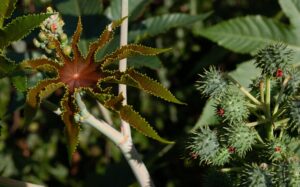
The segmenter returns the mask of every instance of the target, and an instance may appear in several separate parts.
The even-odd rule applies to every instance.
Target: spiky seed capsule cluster
[[[224,110],[224,114],[223,117],[224,121],[230,123],[228,124],[233,124],[243,122],[248,117],[249,113],[249,111],[247,105],[248,102],[242,94],[238,91],[234,89],[229,89],[225,95],[222,98],[219,104],[220,107]]]
[[[244,185],[248,187],[271,187],[273,186],[272,177],[272,172],[268,170],[268,168],[263,167],[263,165],[258,166],[257,164],[253,164],[253,165],[247,167],[243,172],[243,178],[242,176],[243,183],[242,181],[243,185]]]
[[[243,157],[245,156],[247,151],[251,150],[253,145],[256,143],[256,137],[257,137],[256,133],[253,128],[248,127],[244,124],[238,124],[234,125],[231,125],[227,130],[228,133],[226,135],[228,138],[228,144],[235,148],[235,152],[241,157]]]
[[[299,131],[297,132],[300,133],[300,101],[296,100],[292,101],[289,101],[289,103],[287,107],[288,109],[288,111],[290,115],[289,118],[290,116],[290,121],[291,129],[295,131]]]
[[[231,153],[229,149],[228,151],[228,148],[224,147],[225,148],[221,148],[214,158],[213,157],[211,161],[213,165],[217,166],[221,166],[229,162],[230,161],[230,157]]]
[[[288,167],[288,172],[289,186],[293,187],[297,187],[300,186],[300,164],[299,160],[296,162],[291,162]]]
[[[42,23],[40,27],[41,29],[39,35],[38,33],[38,38],[34,38],[33,42],[36,47],[44,49],[47,53],[52,53],[52,52],[55,48],[55,47],[54,43],[48,40],[50,36],[51,37],[58,39],[61,43],[63,50],[66,55],[69,55],[71,52],[71,48],[68,44],[68,38],[66,34],[63,30],[64,22],[61,18],[58,12],[56,12],[50,7],[47,8],[47,13],[53,13],[53,15],[48,18]]]
[[[224,77],[222,73],[213,66],[211,66],[207,71],[206,69],[203,75],[200,75],[201,79],[202,80],[197,81],[196,84],[196,88],[206,96],[214,98],[219,98],[223,96],[226,92],[228,88],[229,83],[227,79]]]
[[[289,96],[292,95],[297,94],[298,91],[299,93],[300,83],[300,72],[295,69],[291,69],[289,72],[290,78],[287,84],[287,86],[284,93]]]
[[[287,157],[288,147],[287,148],[287,143],[290,142],[290,138],[286,135],[283,135],[283,137],[281,139],[279,138],[274,139],[273,141],[269,142],[267,148],[268,146],[268,154],[270,155],[270,159],[274,162],[279,161],[281,161]]]
[[[270,45],[263,49],[259,50],[255,57],[255,63],[258,67],[262,69],[262,73],[270,77],[273,76],[281,77],[286,71],[288,62],[291,61],[292,57],[292,50],[288,49],[286,45],[282,44],[273,44],[275,45]]]
[[[201,127],[201,128],[194,132],[192,137],[191,138],[188,148],[192,153],[198,155],[200,159],[200,163],[209,163],[217,154],[219,150],[219,144],[216,132],[211,130],[207,127]]]

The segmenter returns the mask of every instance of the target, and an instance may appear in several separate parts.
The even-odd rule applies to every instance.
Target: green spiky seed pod
[[[293,131],[298,131],[299,134],[300,132],[300,101],[296,100],[288,102],[288,106],[287,106],[289,114],[290,120],[289,119],[290,126]]]
[[[280,139],[281,138],[277,138],[267,144],[268,150],[268,154],[270,155],[270,159],[274,162],[277,161],[281,161],[286,158],[287,152],[287,142],[290,142],[290,138],[286,135],[282,135],[284,136]]]
[[[245,170],[243,172],[242,181],[243,185],[247,186],[248,187],[273,187],[272,176],[273,175],[271,171],[268,170],[268,168],[265,168],[256,164],[252,164],[252,166],[247,166]]]
[[[197,155],[200,159],[200,163],[210,163],[211,159],[215,157],[219,150],[219,144],[216,132],[211,130],[207,127],[201,127],[194,132],[190,140],[188,147],[187,147],[190,152]]]
[[[241,157],[244,157],[246,154],[246,152],[252,149],[252,144],[253,146],[256,142],[256,139],[257,135],[254,129],[246,126],[245,124],[239,124],[237,125],[232,125],[228,128],[226,128],[228,132],[227,134],[228,140],[228,144],[235,148],[235,152]]]
[[[230,161],[230,157],[231,153],[228,149],[229,148],[221,148],[215,156],[214,158],[213,156],[211,163],[212,161],[212,165],[218,166],[222,166]]]
[[[294,161],[289,164],[289,172],[288,176],[289,180],[289,186],[292,187],[299,187],[300,185],[300,164],[299,159],[298,161]]]
[[[222,98],[222,100],[219,105],[220,105],[221,108],[224,109],[224,118],[223,116],[224,121],[230,123],[228,124],[240,123],[244,121],[248,117],[249,113],[247,106],[248,103],[244,96],[239,91],[232,89],[230,89]]]
[[[273,170],[275,175],[273,176],[273,180],[275,184],[273,185],[278,186],[288,186],[289,182],[289,164],[286,162],[280,162],[278,165],[274,165]]]
[[[289,71],[290,76],[290,80],[288,82],[285,90],[285,94],[288,96],[294,95],[295,94],[299,91],[300,83],[300,72],[295,69],[293,69]]]
[[[287,64],[292,58],[292,50],[288,49],[286,45],[282,44],[272,44],[258,51],[258,52],[255,57],[255,63],[258,67],[262,69],[262,73],[270,77],[272,76],[276,76],[278,74],[278,70],[280,70],[284,75],[287,69]]]
[[[218,70],[214,67],[212,66],[211,65],[207,71],[206,69],[203,75],[200,75],[201,79],[202,80],[197,81],[196,84],[197,89],[201,91],[201,93],[209,97],[216,98],[221,98],[226,92],[226,91],[228,88],[229,83],[227,79],[225,79],[221,71]]]

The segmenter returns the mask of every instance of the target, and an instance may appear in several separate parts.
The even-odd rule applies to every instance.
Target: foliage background
[[[149,139],[137,133],[134,133],[134,140],[157,186],[201,186],[208,174],[207,168],[200,166],[187,155],[184,149],[188,133],[197,122],[206,101],[195,89],[194,84],[204,67],[214,64],[225,70],[233,70],[239,62],[250,59],[250,55],[239,55],[231,52],[205,39],[200,36],[201,29],[230,18],[252,14],[259,14],[276,18],[281,14],[277,1],[267,0],[256,1],[228,0],[191,0],[187,1],[173,0],[156,0],[146,1],[138,0],[145,6],[133,12],[132,26],[150,17],[171,13],[204,14],[212,11],[211,15],[203,21],[170,30],[157,36],[144,40],[144,44],[157,47],[172,47],[173,51],[159,56],[161,64],[157,63],[152,69],[142,68],[142,70],[152,77],[159,80],[173,92],[177,97],[186,102],[189,106],[180,106],[169,104],[129,88],[129,103],[147,119],[162,136],[177,141],[175,145],[167,146]],[[24,101],[24,93],[18,93],[15,89],[10,89],[8,80],[0,79],[0,113],[11,113],[10,119],[1,119],[0,154],[0,175],[6,177],[52,186],[125,186],[134,185],[135,180],[126,162],[115,146],[99,133],[88,127],[83,128],[80,138],[80,146],[73,159],[72,166],[68,163],[63,134],[63,124],[58,116],[45,109],[40,111],[36,120],[27,127],[22,126],[23,117],[22,108]],[[82,52],[86,50],[87,43],[98,35],[105,24],[109,23],[108,18],[113,18],[118,16],[119,11],[108,7],[119,0],[19,0],[18,5],[13,17],[24,14],[44,11],[49,4],[61,13],[65,22],[64,29],[70,37],[75,28],[78,15],[83,17],[84,34],[80,45]],[[7,51],[10,58],[19,62],[24,59],[38,56],[43,52],[35,48],[32,42],[33,38],[37,36],[38,31],[36,30],[26,39],[13,44]],[[95,115],[100,117],[97,108],[93,106],[92,110]],[[55,101],[55,96],[49,99]],[[139,27],[137,31],[142,31]]]

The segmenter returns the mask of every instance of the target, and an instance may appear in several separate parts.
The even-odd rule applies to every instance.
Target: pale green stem
[[[271,81],[270,77],[267,77],[266,80],[266,92],[265,103],[267,119],[270,121],[267,124],[266,122],[267,139],[273,139],[274,135],[273,134],[273,126],[271,112]]]
[[[132,158],[132,156],[137,155],[139,155],[138,154],[132,142],[131,131],[130,125],[126,122],[123,120],[121,120],[121,133],[123,134],[124,138],[124,143],[122,144],[129,146],[132,150],[131,149],[132,152],[123,151],[123,153],[139,183],[141,187],[148,186],[154,186],[154,184],[146,167],[143,163],[140,158],[136,159]],[[121,25],[121,31],[120,46],[122,46],[127,45],[128,41],[128,19],[129,18],[125,19]],[[122,5],[121,16],[123,18],[128,16],[129,4],[128,0],[123,0],[121,1]],[[127,89],[126,85],[120,84],[119,87],[119,93],[122,93],[124,98],[123,102],[123,106],[127,104]],[[122,72],[126,71],[127,67],[127,59],[122,59],[119,63],[119,68],[120,72]],[[122,151],[122,149],[124,148],[120,147]],[[142,164],[139,163],[141,162]]]
[[[250,92],[249,93],[245,87],[244,87],[237,81],[232,77],[229,75],[226,76],[239,88],[241,92],[245,94],[245,96],[246,96],[253,102],[258,105],[261,105],[261,102],[256,99]]]
[[[264,90],[265,92],[264,87],[264,83],[262,80],[259,85],[260,89],[260,94],[261,102],[264,103],[265,102],[264,99]]]
[[[273,111],[273,115],[276,114],[277,110],[278,112],[279,104],[281,101],[282,96],[285,88],[286,88],[287,84],[290,79],[290,76],[287,76],[284,80],[281,87],[279,94],[275,102],[275,106]]]
[[[197,1],[199,0],[190,0],[190,14],[193,15],[197,15]]]
[[[257,138],[260,143],[265,144],[265,143],[261,137],[258,132],[256,132]]]
[[[278,127],[283,125],[284,128],[290,119],[288,118],[286,118],[275,122],[274,123],[275,129],[279,128]]]
[[[261,120],[263,121],[259,121],[248,123],[244,124],[249,127],[253,127],[264,123],[267,121],[265,120]]]
[[[230,168],[223,168],[219,170],[224,173],[233,172],[238,172],[242,171],[242,168],[240,167],[234,167]]]

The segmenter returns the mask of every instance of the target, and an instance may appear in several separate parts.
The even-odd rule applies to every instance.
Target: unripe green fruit
[[[65,46],[63,49],[64,54],[69,55],[71,54],[71,47],[69,46]]]
[[[34,43],[35,47],[39,48],[41,46],[39,41],[35,38],[33,40],[33,45]]]
[[[59,38],[60,36],[60,41],[63,42],[67,41],[68,38],[66,34],[64,33],[60,34]]]
[[[38,35],[38,36],[41,41],[45,41],[47,38],[46,34],[44,32],[40,32]]]

